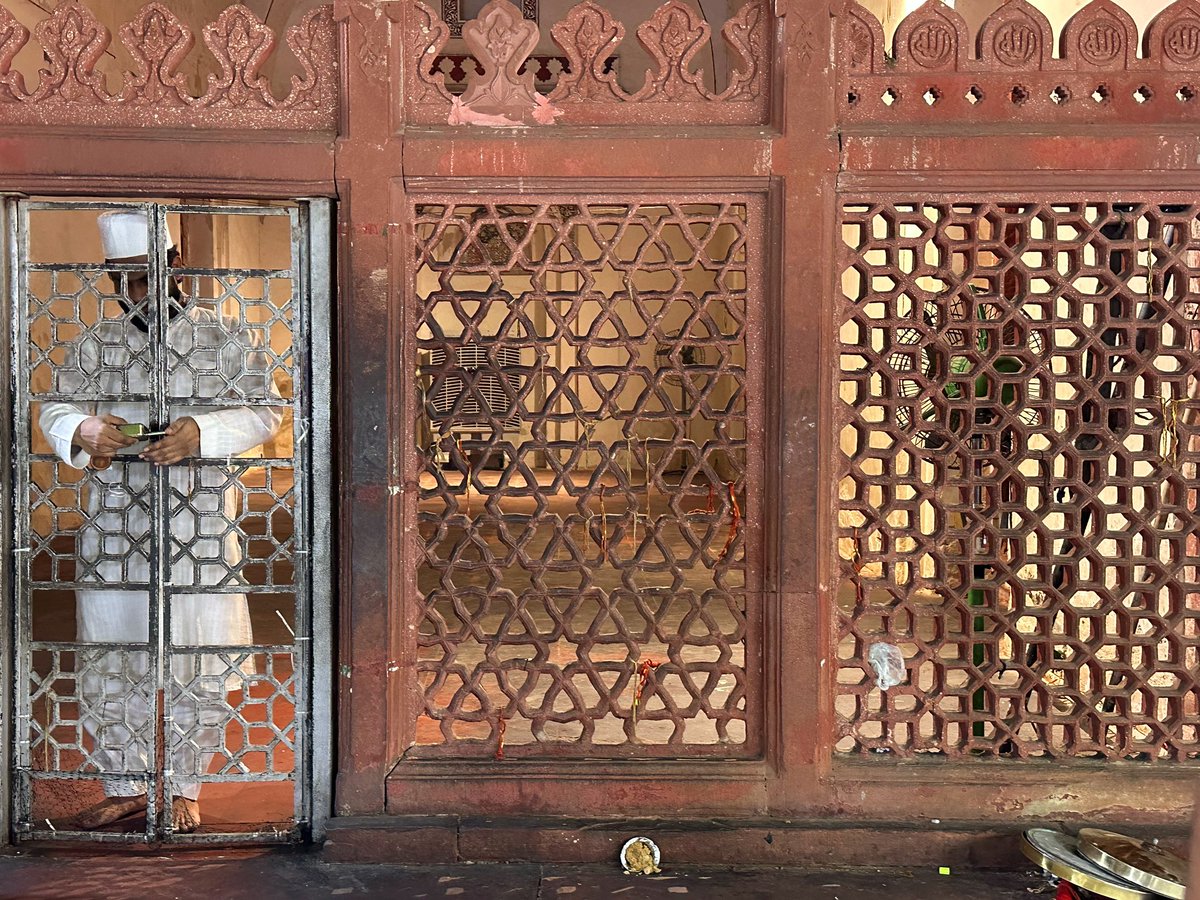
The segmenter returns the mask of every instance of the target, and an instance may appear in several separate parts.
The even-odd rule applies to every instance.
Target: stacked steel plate
[[[1082,829],[1076,838],[1058,830],[1038,828],[1023,833],[1022,852],[1046,871],[1093,895],[1114,900],[1156,900],[1161,897],[1183,900],[1186,892],[1187,864],[1183,859],[1151,842],[1100,829]]]

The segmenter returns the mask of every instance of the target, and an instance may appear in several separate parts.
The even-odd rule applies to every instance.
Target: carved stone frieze
[[[217,62],[218,73],[210,75],[204,94],[194,96],[180,71],[196,44],[194,34],[165,3],[151,2],[117,30],[121,42],[132,60],[132,71],[121,72],[119,88],[111,92],[104,73],[96,68],[111,43],[111,33],[83,3],[65,0],[33,29],[45,62],[32,86],[11,66],[30,34],[4,6],[0,6],[0,125],[81,125],[127,128],[165,127],[199,129],[245,128],[331,131],[336,128],[338,96],[336,34],[331,5],[314,9],[286,33],[286,44],[299,61],[304,75],[293,76],[288,96],[276,99],[262,70],[278,44],[276,35],[244,5],[231,5],[203,30],[204,45]]]
[[[889,48],[877,19],[865,8],[851,1],[838,15],[836,56],[840,75],[839,103],[844,121],[945,121],[956,117],[966,121],[1120,121],[1145,123],[1194,122],[1200,114],[1200,0],[1176,0],[1147,25],[1140,57],[1138,33],[1132,18],[1113,0],[1094,0],[1074,14],[1063,29],[1057,49],[1048,19],[1029,0],[1008,0],[989,15],[972,41],[961,16],[938,0],[929,0],[899,23]]]
[[[776,19],[773,0],[747,0],[723,26],[720,37],[730,46],[732,66],[727,83],[712,89],[705,70],[695,62],[707,58],[713,30],[692,6],[680,0],[666,0],[637,28],[637,38],[653,61],[640,85],[622,87],[615,70],[627,29],[597,0],[582,0],[549,30],[567,62],[555,83],[540,94],[519,66],[537,46],[541,34],[529,18],[530,5],[493,0],[473,23],[464,23],[463,36],[480,71],[467,67],[468,88],[459,102],[445,88],[444,75],[430,74],[430,63],[453,30],[453,23],[438,20],[421,0],[410,0],[412,12],[407,22],[406,71],[418,73],[409,79],[404,118],[409,122],[509,126],[516,124],[548,124],[559,120],[573,124],[764,124],[768,117],[767,87],[774,50],[771,42]],[[508,59],[509,42],[526,54],[515,66],[490,68],[483,57],[501,52]],[[481,41],[493,47],[485,53],[473,46]],[[809,51],[815,55],[819,41],[814,33]]]

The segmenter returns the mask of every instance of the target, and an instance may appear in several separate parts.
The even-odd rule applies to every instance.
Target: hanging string
[[[471,519],[472,513],[471,472],[470,463],[464,451],[461,434],[456,437],[456,444],[459,457],[464,466],[464,482],[466,495],[465,499],[466,507],[466,517]]]
[[[864,603],[864,595],[861,574],[866,564],[862,552],[861,536],[857,526],[853,531],[852,569],[854,573],[854,583],[856,599],[856,605],[860,610]]]
[[[644,691],[649,680],[651,672],[659,667],[661,663],[652,659],[647,659],[641,662],[639,669],[639,680],[632,706],[632,721],[636,728],[638,711]]]
[[[506,718],[502,715],[498,718],[497,735],[497,747],[495,753],[495,759],[501,761],[505,759],[505,754],[504,747],[506,727]]]
[[[740,526],[742,517],[735,491],[735,486],[733,482],[727,482],[728,495],[732,510],[732,516],[730,530],[726,543],[718,557],[718,563],[724,561],[740,532]]]
[[[1174,466],[1178,465],[1180,443],[1179,428],[1181,398],[1160,397],[1161,415],[1161,429],[1159,437],[1159,454],[1162,461]]]

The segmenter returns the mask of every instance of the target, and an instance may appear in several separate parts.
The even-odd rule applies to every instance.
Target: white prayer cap
[[[119,210],[101,214],[97,220],[105,259],[120,259],[148,255],[148,216],[144,210]],[[163,249],[168,250],[175,246],[168,227],[166,231]]]

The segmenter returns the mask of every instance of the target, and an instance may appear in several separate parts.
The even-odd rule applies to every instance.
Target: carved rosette
[[[565,19],[552,27],[552,36],[567,57],[569,70],[564,72],[551,96],[553,101],[582,102],[618,102],[628,98],[613,74],[605,71],[608,58],[612,56],[625,35],[624,26],[615,20],[606,10],[590,0],[586,0],[573,8]]]
[[[271,93],[267,79],[259,74],[261,67],[275,46],[275,35],[246,7],[240,4],[228,7],[214,23],[204,27],[204,41],[222,69],[221,76],[210,75],[208,90],[199,102],[213,108],[232,108],[267,109],[279,106]]]
[[[29,39],[29,31],[16,20],[6,8],[0,5],[0,102],[15,102],[27,96],[22,74],[11,70],[12,61]]]
[[[654,16],[637,29],[638,40],[657,63],[657,71],[648,70],[646,84],[631,98],[636,101],[672,102],[706,100],[710,96],[704,86],[703,70],[691,71],[691,62],[709,40],[711,31],[707,23],[690,7],[678,0],[670,0],[655,12]]]
[[[110,43],[110,34],[88,9],[80,3],[63,2],[56,7],[49,17],[35,26],[35,34],[42,47],[49,68],[40,70],[40,81],[36,90],[28,97],[28,101],[51,104],[62,103],[102,103],[109,98],[103,76],[95,71],[96,64]]]
[[[120,99],[128,103],[163,105],[178,107],[186,104],[190,98],[185,78],[176,71],[195,43],[191,32],[169,9],[158,3],[151,3],[142,9],[136,18],[120,29],[121,40],[133,59],[137,72],[125,74],[125,85]]]

